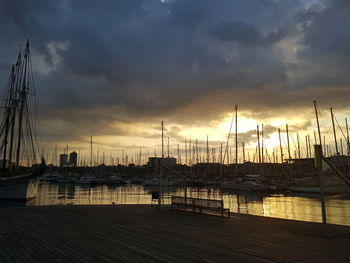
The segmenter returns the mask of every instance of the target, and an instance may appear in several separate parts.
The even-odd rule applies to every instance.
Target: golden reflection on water
[[[272,195],[252,192],[246,193],[229,192],[223,191],[217,188],[187,188],[187,197],[223,200],[225,207],[234,212],[263,216],[315,222],[322,222],[321,213],[320,202],[317,195],[290,195],[276,194]],[[62,184],[40,183],[36,200],[28,205],[84,205],[117,204],[152,204],[151,192],[158,188],[145,188],[141,185],[121,186],[110,186],[104,185],[92,187],[70,184]],[[329,223],[345,225],[350,225],[350,199],[327,199],[327,217]],[[170,188],[165,190],[163,204],[170,204],[170,195],[176,195],[184,196],[184,188]]]

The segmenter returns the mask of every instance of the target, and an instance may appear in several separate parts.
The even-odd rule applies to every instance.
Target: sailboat
[[[40,164],[37,163],[39,148],[37,140],[37,124],[35,115],[32,114],[31,98],[35,98],[35,92],[30,53],[29,41],[27,41],[24,54],[20,51],[16,62],[12,67],[7,87],[3,92],[1,100],[1,109],[3,116],[0,125],[0,154],[3,158],[0,161],[0,199],[6,199],[24,201],[35,198],[37,192],[38,178],[44,171],[46,166],[43,157]]]

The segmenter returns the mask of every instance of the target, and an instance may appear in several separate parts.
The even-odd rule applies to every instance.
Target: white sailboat
[[[5,178],[0,178],[0,199],[12,200],[17,201],[28,201],[33,199],[36,197],[39,180],[37,178],[33,178],[31,173],[28,175],[24,175],[16,176]]]
[[[0,199],[6,199],[23,201],[35,198],[37,190],[38,178],[45,169],[45,162],[42,158],[41,164],[37,164],[37,155],[39,148],[36,139],[36,131],[37,127],[36,118],[32,116],[30,98],[35,96],[35,93],[30,54],[29,41],[27,41],[23,57],[20,50],[15,66],[13,64],[7,87],[4,91],[1,103],[1,108],[3,117],[0,125],[0,140],[1,138],[0,153],[3,158],[0,164],[1,169],[0,184]]]

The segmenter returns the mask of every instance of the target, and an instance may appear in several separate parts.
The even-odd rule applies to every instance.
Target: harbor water
[[[315,222],[322,222],[319,194],[283,193],[243,192],[229,191],[212,187],[187,187],[187,197],[223,200],[224,206],[233,212],[270,217]],[[152,200],[152,191],[156,191],[157,187],[151,188],[140,185],[114,186],[103,185],[91,187],[82,185],[50,183],[43,182],[39,184],[37,198],[24,204],[28,206],[67,205],[108,205],[113,204],[117,205],[130,204],[157,204],[157,200]],[[337,196],[327,196],[327,219],[330,224],[350,225],[350,195],[341,196]],[[184,188],[174,188],[163,188],[163,204],[170,204],[170,196],[175,195],[184,196]],[[1,201],[0,206],[17,206],[22,204]]]

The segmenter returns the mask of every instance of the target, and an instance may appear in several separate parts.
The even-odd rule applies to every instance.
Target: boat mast
[[[170,143],[169,138],[168,136],[168,141],[167,148],[168,158],[170,158]]]
[[[139,157],[139,166],[141,166],[142,160],[141,162],[142,157],[141,148],[140,146]]]
[[[315,141],[314,145],[318,144],[317,143],[316,133],[317,132],[313,131],[314,135],[314,143]]]
[[[21,89],[19,95],[19,101],[20,105],[19,110],[18,133],[17,143],[16,162],[16,168],[18,168],[20,164],[20,159],[21,141],[23,133],[22,129],[23,119],[23,115],[24,107],[27,101],[27,96],[28,90],[27,85],[26,80],[28,66],[29,46],[29,41],[27,41],[25,54],[24,57],[24,67],[23,80],[23,84],[21,85]]]
[[[163,120],[161,122],[162,139],[162,158],[164,158],[164,133]]]
[[[257,132],[258,146],[258,162],[261,163],[261,159],[260,146],[260,136],[259,129],[259,125],[257,125]]]
[[[264,126],[262,123],[261,132],[261,137],[262,147],[261,145],[262,149],[262,153],[261,160],[262,158],[262,163],[264,163],[264,139],[263,134],[264,130]]]
[[[4,148],[3,157],[3,161],[2,168],[4,172],[6,168],[7,147],[8,141],[7,142],[8,137],[10,121],[10,116],[12,112],[13,102],[13,90],[15,78],[15,72],[14,64],[12,67],[10,76],[9,81],[9,98],[5,98],[7,99],[6,104],[6,111],[5,130],[5,134],[3,142]]]
[[[317,107],[315,99],[314,101],[314,106],[315,112],[317,123],[318,132],[319,138],[319,144],[322,145],[321,137],[321,133],[320,128],[319,121]],[[316,141],[315,139],[315,143],[316,145]]]
[[[347,135],[347,155],[350,155],[350,149],[349,134],[349,130],[348,125],[347,118],[345,118],[346,125]]]
[[[180,155],[179,144],[178,142],[177,149],[177,155],[178,163],[180,163]]]
[[[238,113],[238,108],[236,104],[235,107],[235,144],[236,148],[235,155],[235,163],[238,164],[238,116],[237,111]]]
[[[11,175],[13,167],[12,164],[13,146],[15,134],[14,130],[15,126],[16,116],[16,112],[18,105],[18,100],[17,95],[16,96],[16,98],[14,98],[13,102],[11,123],[10,140],[9,160],[9,171]],[[13,90],[14,94],[17,94],[19,93],[19,88],[21,80],[22,68],[22,57],[21,52],[20,50],[18,57],[15,68],[15,86]]]
[[[297,132],[297,144],[298,150],[297,148],[298,154],[298,158],[300,159],[301,158],[300,145],[299,135]]]
[[[342,138],[340,138],[340,147],[341,151],[340,149],[341,155],[344,155],[343,151],[343,147]]]
[[[199,162],[198,147],[198,141],[196,138],[196,145],[195,149],[196,155],[196,164],[200,163]]]
[[[290,146],[289,135],[288,124],[286,124],[286,126],[287,140],[288,158],[291,159]]]
[[[207,152],[207,163],[209,163],[209,147],[208,138],[208,134],[207,136],[206,146],[207,150],[206,148]]]
[[[228,153],[229,142],[231,134],[232,127],[234,118],[235,117],[235,113],[233,113],[230,126],[229,133],[227,138],[226,147],[223,158],[223,162],[225,162],[226,156],[227,153],[227,164],[229,164],[229,151]]]
[[[168,136],[168,158],[170,158],[170,139]]]
[[[92,165],[93,163],[93,155],[92,140],[92,136],[91,134],[90,143],[90,167],[94,166]]]
[[[220,144],[220,164],[223,164],[223,160],[222,149],[222,141]]]
[[[191,143],[191,137],[190,139],[188,148],[189,154],[189,165],[192,165],[192,149],[191,146],[192,148]]]
[[[187,165],[187,142],[185,137],[185,165]]]
[[[306,158],[309,158],[309,153],[308,140],[308,136],[305,136],[306,151]]]
[[[337,157],[339,155],[338,148],[336,133],[334,121],[334,116],[332,108],[330,108],[331,114],[332,123],[333,129],[334,138],[335,142],[336,153]]]
[[[245,142],[242,142],[242,151],[243,157],[242,155],[243,159],[243,164],[245,161]]]
[[[281,162],[282,164],[283,162],[283,151],[281,139],[281,135],[280,128],[278,128],[279,140],[280,148]]]

